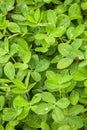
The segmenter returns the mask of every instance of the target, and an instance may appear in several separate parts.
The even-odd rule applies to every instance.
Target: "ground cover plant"
[[[0,130],[87,130],[87,1],[85,0],[0,0]]]

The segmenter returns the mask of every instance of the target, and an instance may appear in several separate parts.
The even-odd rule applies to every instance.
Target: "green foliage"
[[[0,0],[0,130],[64,130],[87,130],[87,4],[86,0],[23,0]]]

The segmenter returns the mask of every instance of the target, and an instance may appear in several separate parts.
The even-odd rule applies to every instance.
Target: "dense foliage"
[[[0,0],[0,130],[83,130],[81,129],[87,130],[87,1],[85,0]]]

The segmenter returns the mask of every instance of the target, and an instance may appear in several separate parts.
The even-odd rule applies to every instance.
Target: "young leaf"
[[[83,112],[84,111],[84,107],[81,105],[74,105],[76,106],[72,106],[69,110],[70,115],[77,115]]]
[[[37,82],[41,80],[41,76],[40,73],[36,72],[38,71],[34,71],[32,72],[31,73],[31,77]]]
[[[84,31],[84,26],[85,25],[81,24],[79,25],[75,28],[75,29],[73,33],[74,33],[73,36],[75,38],[81,35]]]
[[[58,123],[59,121],[63,121],[64,119],[64,114],[62,110],[60,108],[56,107],[53,111],[52,113],[52,117],[54,121]]]
[[[67,98],[63,97],[64,98],[59,99],[56,104],[57,104],[57,106],[63,109],[68,107],[70,103],[70,102]]]
[[[17,96],[13,101],[13,105],[15,109],[17,109],[21,107],[23,107],[29,105],[29,104],[30,103],[21,96]]]
[[[37,114],[40,115],[45,115],[46,114],[54,108],[54,106],[53,105],[48,103],[43,102],[41,103],[40,103],[36,105],[31,106],[31,110]]]
[[[40,18],[40,9],[39,8],[35,11],[34,16],[34,18],[36,22],[38,22]]]
[[[1,95],[0,98],[0,110],[2,110],[2,109],[5,104],[5,97]]]
[[[56,27],[58,28],[54,28],[50,34],[51,36],[56,37],[60,37],[64,34],[66,30],[65,27]]]
[[[7,77],[11,80],[13,80],[15,75],[15,70],[14,65],[10,62],[9,62],[5,65],[4,70],[4,72]]]
[[[54,95],[49,92],[44,92],[40,95],[42,96],[42,100],[49,103],[53,103],[53,105],[56,101],[55,97],[53,96]],[[50,101],[50,99],[51,99],[51,100]]]
[[[58,51],[59,51],[61,55],[65,56],[69,55],[70,51],[72,50],[72,46],[67,43],[62,43],[58,45]]]
[[[13,22],[10,22],[8,25],[9,32],[10,31],[13,33],[20,33],[21,31],[20,32],[20,27],[18,26],[19,25]]]
[[[74,116],[74,115],[70,117],[69,120],[69,124],[72,125],[77,126],[78,130],[79,129],[83,127],[83,121],[81,117],[77,116]]]
[[[57,69],[63,69],[68,67],[72,64],[73,60],[72,58],[63,58],[61,59],[60,59],[57,65]]]
[[[48,23],[52,26],[56,27],[56,23],[57,19],[56,14],[53,10],[48,10],[47,13],[47,17]]]
[[[48,60],[44,59],[42,60],[40,60],[40,61],[36,66],[35,70],[38,72],[41,72],[46,70],[46,68],[47,70],[50,64],[50,62]]]
[[[76,105],[78,103],[79,99],[79,93],[78,92],[73,90],[71,93],[69,98],[72,105]]]
[[[73,5],[72,3],[68,11],[70,19],[72,20],[81,18],[81,12],[80,7],[77,3],[73,3]]]
[[[44,130],[51,130],[49,126],[46,122],[42,122],[41,125],[41,129]]]

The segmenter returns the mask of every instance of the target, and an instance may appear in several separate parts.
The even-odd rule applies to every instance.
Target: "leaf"
[[[73,3],[73,5],[72,3],[68,11],[69,16],[71,20],[77,19],[81,18],[81,11],[79,5],[77,3]]]
[[[34,71],[31,73],[31,77],[37,82],[41,80],[41,76],[40,73],[36,72],[38,71]]]
[[[64,34],[66,30],[65,27],[56,27],[58,28],[54,28],[50,34],[50,36],[55,37],[60,37]]]
[[[77,91],[73,90],[70,95],[69,99],[72,105],[76,105],[78,103],[79,99],[79,93]]]
[[[20,27],[18,26],[19,25],[13,22],[10,22],[8,25],[9,32],[10,31],[13,33],[20,33],[21,31],[20,32]]]
[[[10,121],[15,119],[17,115],[16,116],[16,111],[12,108],[4,108],[3,113],[3,120],[6,121]]]
[[[24,51],[29,51],[28,43],[22,38],[19,38],[17,42],[17,43],[19,47],[19,49],[26,50]]]
[[[12,10],[14,7],[15,0],[5,0],[6,4],[6,7],[8,11]]]
[[[60,126],[57,130],[70,130],[71,127],[68,125],[64,125]],[[73,128],[73,130],[74,130],[74,129]]]
[[[64,3],[66,5],[68,5],[72,3],[74,1],[72,0],[65,0]]]
[[[39,7],[36,11],[35,9],[34,18],[37,23],[38,21],[39,23],[40,15],[40,10]]]
[[[84,26],[85,25],[81,24],[79,25],[75,28],[75,29],[73,33],[74,33],[73,36],[75,38],[81,35],[84,31]]]
[[[47,35],[43,33],[39,33],[35,35],[35,39],[37,40],[41,40],[45,38],[46,36]]]
[[[57,104],[57,106],[63,109],[68,107],[70,103],[71,102],[67,99],[69,98],[62,97],[64,98],[59,99],[56,104]]]
[[[7,77],[11,80],[13,80],[15,75],[15,70],[14,65],[10,62],[9,62],[5,65],[4,70],[4,72]]]
[[[72,50],[72,46],[67,43],[62,43],[58,45],[58,51],[59,51],[61,55],[65,56],[69,55],[70,51]]]
[[[36,103],[40,102],[41,98],[42,98],[40,93],[38,93],[34,95],[31,100],[31,105],[32,105]]]
[[[1,95],[0,98],[0,110],[2,110],[2,109],[5,104],[5,97]]]
[[[59,121],[63,121],[64,119],[64,114],[62,110],[60,108],[56,107],[53,111],[52,113],[52,117],[54,121],[58,123]]]
[[[13,79],[12,81],[17,88],[24,89],[25,88],[24,84],[21,80],[17,79]]]
[[[28,125],[30,128],[29,130],[31,130],[32,127],[32,130],[34,130],[36,128],[40,128],[41,126],[41,117],[38,115],[34,113],[29,113],[29,115],[25,118],[24,123]]]
[[[40,95],[42,96],[42,100],[49,103],[55,104],[56,103],[56,99],[55,99],[54,95],[49,92],[44,92]],[[51,99],[51,100],[50,101],[50,99]]]
[[[14,67],[19,69],[24,70],[28,68],[28,65],[25,63],[16,62],[14,65]]]
[[[85,1],[83,2],[81,2],[81,6],[82,10],[87,10],[87,2]]]
[[[26,18],[19,14],[14,14],[10,17],[14,20],[19,21],[25,21],[26,19]]]
[[[22,112],[17,118],[17,120],[23,120],[26,116],[27,118],[30,108],[30,106],[25,106],[22,111]]]
[[[13,105],[15,109],[17,109],[21,107],[25,107],[25,106],[29,105],[29,102],[26,100],[21,96],[17,96],[13,101]]]
[[[70,115],[77,115],[83,112],[84,111],[84,107],[83,106],[78,104],[79,105],[72,106],[69,110]]]
[[[47,17],[48,23],[52,26],[56,27],[56,23],[57,19],[56,13],[52,10],[51,9],[47,11]]]
[[[65,15],[66,14],[62,14],[60,15],[59,15],[57,19],[58,19],[57,26],[59,27],[63,27],[68,28],[70,24],[70,21],[69,16]]]
[[[40,60],[40,61],[36,66],[35,70],[38,72],[41,72],[46,70],[46,68],[47,70],[50,64],[50,62],[48,60],[44,59],[42,60]]]
[[[63,69],[68,67],[72,64],[73,60],[72,58],[63,58],[61,59],[60,59],[57,65],[57,69]]]
[[[45,115],[46,114],[54,108],[54,106],[53,105],[48,103],[43,102],[41,103],[40,103],[36,105],[31,106],[31,110],[37,114],[40,115]]]
[[[6,130],[14,130],[14,126],[13,126],[9,123],[7,123],[6,126]]]
[[[75,39],[71,44],[71,46],[75,49],[79,49],[82,44],[82,39]]]
[[[21,58],[25,64],[29,62],[31,58],[31,51],[25,51],[24,53],[23,51]]]
[[[4,128],[1,124],[0,126],[0,130],[4,130]]]
[[[82,117],[76,116],[71,116],[69,119],[69,124],[72,125],[77,126],[78,129],[83,127],[83,122],[81,118]]]
[[[42,122],[41,125],[41,129],[44,130],[51,130],[49,126],[46,122]]]

